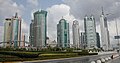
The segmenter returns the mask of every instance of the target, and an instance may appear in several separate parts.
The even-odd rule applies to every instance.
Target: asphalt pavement
[[[81,57],[67,58],[58,59],[46,60],[38,60],[34,61],[22,62],[25,63],[90,63],[91,61],[98,60],[98,59],[107,57],[113,55],[111,54],[102,54],[104,55],[100,55],[86,56]]]

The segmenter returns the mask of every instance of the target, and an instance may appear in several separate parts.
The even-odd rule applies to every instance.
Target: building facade
[[[16,48],[20,46],[21,38],[21,18],[18,17],[17,12],[13,18],[12,17],[13,23],[13,31],[12,40],[14,43],[13,44],[14,48]]]
[[[81,48],[84,49],[87,47],[87,43],[85,39],[85,32],[81,32],[80,38],[81,44]]]
[[[58,47],[66,48],[70,47],[70,42],[69,29],[69,22],[68,24],[66,20],[62,18],[59,22],[59,24],[57,24],[57,42],[58,46],[57,44]]]
[[[6,47],[9,46],[7,45],[8,43],[10,48],[11,47],[18,48],[20,46],[21,36],[21,18],[19,18],[16,12],[15,16],[14,16],[11,18],[7,18],[4,25],[4,44],[6,44],[5,48]]]
[[[34,30],[35,32],[34,27],[34,20],[31,20],[30,29],[30,34],[29,39],[30,45],[31,47],[35,47],[34,36]]]
[[[103,11],[102,10],[102,15],[100,15],[100,22],[101,34],[102,47],[104,50],[108,50],[110,45],[109,34],[107,22],[107,16],[106,18]]]
[[[96,32],[96,33],[97,45],[98,48],[101,48],[100,40],[100,36],[98,32]]]
[[[12,23],[12,19],[11,18],[7,18],[5,19],[4,28],[4,39],[3,43],[4,41],[3,45],[5,48],[8,47],[10,47],[12,43],[11,41],[12,39],[12,26],[13,28]]]
[[[73,47],[78,48],[80,48],[80,39],[79,26],[79,22],[75,20],[76,21],[73,21],[72,29],[73,35]]]
[[[87,48],[89,49],[90,48],[97,48],[96,35],[96,30],[95,19],[91,14],[91,17],[89,19],[86,15],[84,19],[84,23],[85,35],[85,40],[87,44]]]
[[[21,41],[20,46],[21,48],[25,48],[25,34],[23,32]]]
[[[47,42],[48,47],[52,47],[53,48],[57,46],[57,43],[54,39],[53,41],[49,40]]]
[[[43,48],[46,47],[46,43],[47,31],[47,22],[46,24],[47,20],[47,11],[42,10],[40,11],[36,11],[34,14],[34,19],[32,23],[30,25],[30,40],[31,46],[39,48]]]

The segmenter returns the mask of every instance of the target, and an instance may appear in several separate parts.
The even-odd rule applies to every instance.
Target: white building
[[[48,46],[52,47],[56,47],[57,46],[57,42],[54,40],[55,41],[48,40],[47,43]]]
[[[75,20],[76,21],[73,21],[72,29],[73,33],[73,47],[78,48],[80,48],[80,39],[79,26],[79,22]]]
[[[4,40],[5,44],[4,42],[3,45],[6,49],[6,47],[10,47],[11,46],[11,42],[12,38],[11,39],[12,35],[12,19],[11,18],[7,18],[5,19],[4,28]]]
[[[90,19],[89,17],[88,19],[87,15],[84,19],[84,23],[85,35],[85,41],[88,49],[92,48],[96,48],[97,47],[96,36],[96,31],[95,18],[91,15]]]
[[[100,15],[100,22],[101,32],[101,36],[102,46],[104,50],[108,50],[108,49],[110,45],[109,37],[109,33],[107,23],[107,18],[105,16],[103,11],[102,10],[102,15]]]

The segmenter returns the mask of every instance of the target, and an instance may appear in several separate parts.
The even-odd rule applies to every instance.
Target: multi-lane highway
[[[91,63],[91,61],[95,61],[100,59],[103,58],[109,57],[114,54],[116,53],[111,53],[109,54],[104,54],[91,56],[87,56],[79,57],[69,58],[59,59],[45,60],[41,60],[33,61],[29,62],[29,61],[23,63]],[[112,61],[112,63],[113,63],[113,62]]]

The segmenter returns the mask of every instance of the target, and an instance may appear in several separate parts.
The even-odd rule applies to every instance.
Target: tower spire
[[[18,18],[18,13],[16,12],[15,14],[15,18]]]
[[[102,8],[102,15],[104,15],[103,6]]]

